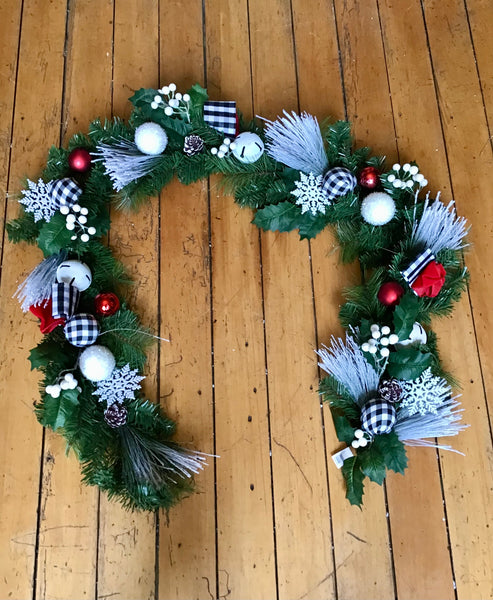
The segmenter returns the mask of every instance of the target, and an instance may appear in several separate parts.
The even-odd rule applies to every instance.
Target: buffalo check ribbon
[[[237,119],[236,114],[236,101],[209,101],[204,104],[204,119],[207,124],[213,128],[225,134],[225,135],[234,137],[236,134]]]
[[[401,271],[401,275],[411,288],[413,284],[422,270],[431,262],[435,259],[435,257],[430,249],[426,249],[426,250],[417,256],[413,261],[405,270]]]

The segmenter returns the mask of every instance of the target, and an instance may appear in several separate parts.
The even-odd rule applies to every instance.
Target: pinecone
[[[187,156],[192,156],[201,152],[204,148],[204,143],[201,137],[193,134],[185,137],[183,151]]]
[[[104,412],[104,418],[106,422],[109,426],[113,428],[117,428],[122,426],[126,424],[127,420],[127,416],[128,412],[126,408],[123,404],[116,402],[108,406],[108,407]]]
[[[389,380],[385,380],[381,382],[378,391],[381,398],[389,402],[394,403],[398,402],[400,399],[403,391],[397,379],[393,378]]]

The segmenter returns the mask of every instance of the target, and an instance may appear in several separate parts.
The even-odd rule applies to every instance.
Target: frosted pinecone
[[[201,152],[204,148],[204,143],[201,137],[193,134],[185,137],[183,152],[188,156],[192,156]]]
[[[109,426],[113,428],[117,428],[122,426],[126,424],[127,420],[128,412],[125,406],[121,403],[115,402],[109,406],[104,412],[104,417],[105,421]]]
[[[398,380],[394,379],[386,380],[381,382],[378,391],[381,398],[389,402],[394,403],[398,402],[400,400],[402,393],[402,388]]]

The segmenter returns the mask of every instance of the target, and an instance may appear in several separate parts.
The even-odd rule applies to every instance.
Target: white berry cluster
[[[75,378],[72,373],[66,373],[63,377],[58,379],[54,385],[48,385],[45,389],[46,393],[54,398],[58,398],[62,390],[74,389],[78,387],[78,382]]]
[[[371,338],[361,345],[361,349],[365,352],[375,355],[378,353],[380,357],[385,358],[389,356],[390,352],[388,346],[399,342],[399,338],[395,333],[391,333],[390,327],[386,326],[381,327],[377,324],[372,324],[370,328],[371,334]]]
[[[421,188],[426,186],[428,182],[423,175],[419,172],[419,168],[415,165],[410,165],[408,162],[401,166],[401,165],[397,163],[392,166],[393,173],[391,173],[386,176],[386,181],[394,188],[399,189],[403,189],[407,188],[412,190],[415,186]]]
[[[62,205],[60,208],[60,213],[66,216],[66,229],[74,232],[71,238],[72,240],[76,240],[79,234],[82,242],[88,242],[91,236],[96,234],[96,228],[91,226],[87,227],[87,221],[88,209],[77,204],[73,204],[70,208],[66,205]]]
[[[356,449],[362,447],[360,448],[366,447],[371,440],[371,439],[368,434],[366,434],[363,430],[359,429],[356,429],[354,433],[355,437],[355,439],[351,442],[351,446]]]
[[[235,149],[236,145],[234,141],[227,137],[225,137],[222,144],[218,147],[212,147],[210,151],[214,155],[221,159],[228,155],[231,151]]]
[[[151,103],[151,107],[154,109],[162,108],[167,116],[177,115],[183,118],[188,122],[190,122],[190,97],[188,93],[182,94],[176,91],[176,84],[171,83],[158,90],[158,94],[156,95]]]

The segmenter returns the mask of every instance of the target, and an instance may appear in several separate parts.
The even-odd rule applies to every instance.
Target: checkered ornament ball
[[[52,202],[54,207],[58,210],[63,206],[70,208],[75,204],[77,204],[79,199],[82,194],[82,189],[77,184],[77,183],[70,178],[63,178],[53,182],[52,189]]]
[[[94,344],[99,334],[99,327],[96,318],[90,314],[86,313],[75,314],[65,325],[64,332],[66,338],[69,343],[77,347],[84,347]]]
[[[324,176],[322,184],[322,187],[330,201],[342,196],[343,196],[352,191],[353,191],[357,184],[357,179],[348,169],[341,167],[336,167],[329,170]]]
[[[396,412],[395,408],[391,403],[379,398],[368,401],[363,407],[361,414],[361,423],[362,429],[372,436],[388,433],[392,430],[396,420]]]

